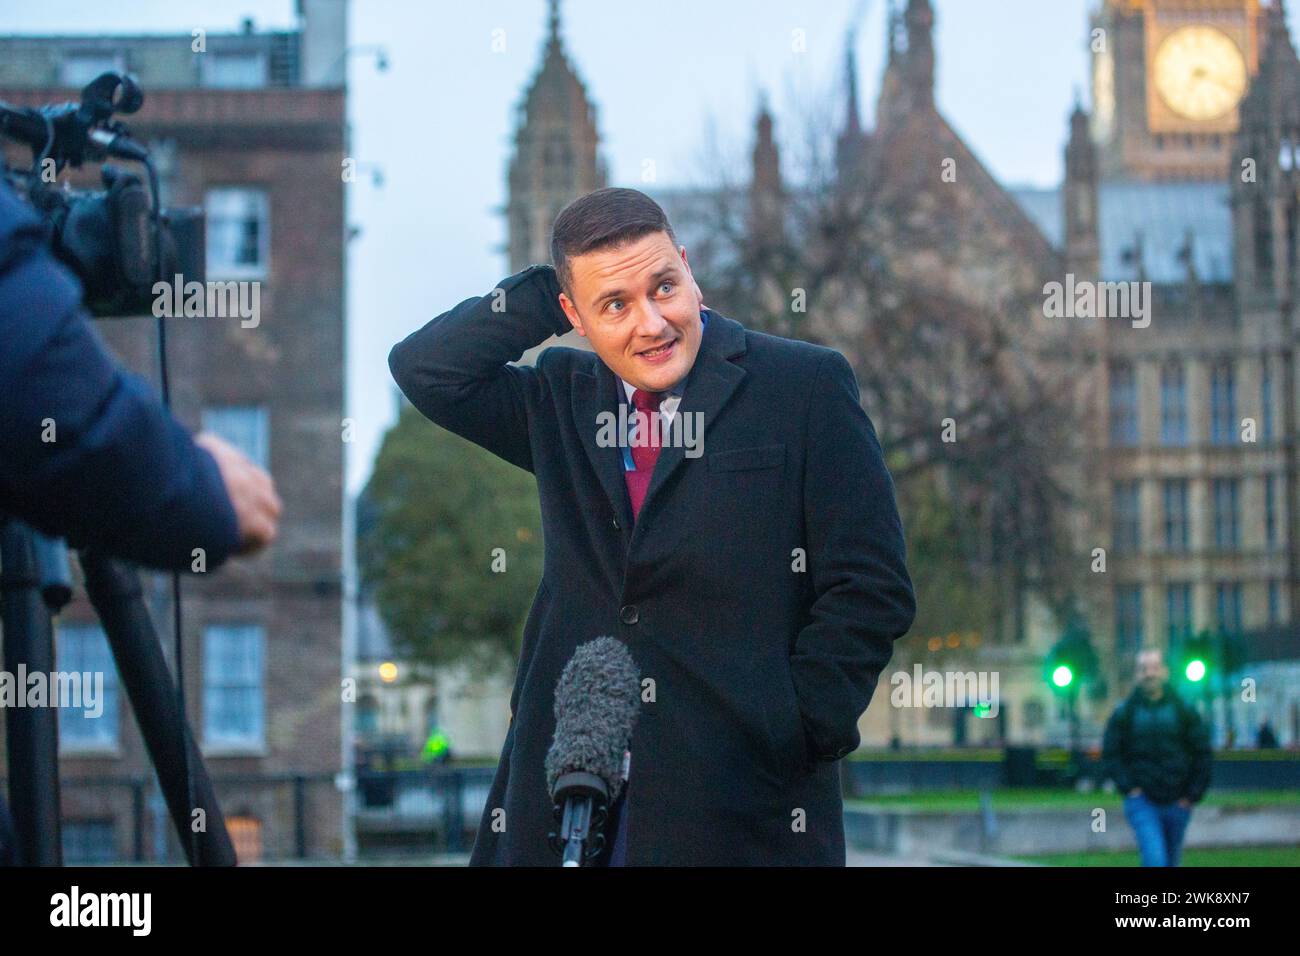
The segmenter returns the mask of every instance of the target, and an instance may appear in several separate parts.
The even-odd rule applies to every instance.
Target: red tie
[[[631,501],[634,518],[638,515],[646,494],[661,448],[660,442],[662,422],[654,419],[658,415],[664,392],[647,392],[636,388],[631,397],[636,411],[633,425],[637,438],[633,440],[631,451],[636,470],[624,473]]]

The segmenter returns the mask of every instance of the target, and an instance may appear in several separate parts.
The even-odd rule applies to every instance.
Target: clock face
[[[1207,26],[1187,26],[1174,31],[1161,43],[1154,58],[1153,75],[1156,89],[1167,105],[1181,117],[1196,121],[1218,119],[1233,109],[1245,93],[1248,81],[1245,61],[1235,42],[1221,31]]]

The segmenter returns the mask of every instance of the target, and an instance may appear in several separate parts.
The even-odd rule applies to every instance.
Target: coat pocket
[[[770,746],[777,764],[787,776],[795,776],[807,769],[808,753],[805,732],[791,673],[787,662],[782,662],[778,667],[779,689],[764,703]]]
[[[712,453],[708,455],[708,468],[711,473],[765,469],[776,467],[784,463],[785,444],[780,443],[770,445],[749,447]]]

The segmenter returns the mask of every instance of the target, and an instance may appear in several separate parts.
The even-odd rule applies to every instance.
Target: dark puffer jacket
[[[1116,709],[1105,728],[1102,759],[1106,773],[1123,795],[1138,787],[1151,801],[1169,804],[1183,797],[1195,803],[1202,798],[1210,782],[1212,757],[1207,726],[1196,711],[1179,697],[1168,683],[1159,701],[1150,701],[1138,686]]]

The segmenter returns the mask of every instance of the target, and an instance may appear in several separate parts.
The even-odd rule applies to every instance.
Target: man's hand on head
[[[573,327],[560,301],[560,295],[564,291],[559,279],[558,273],[554,266],[549,264],[540,264],[532,268],[536,268],[537,274],[537,280],[544,291],[544,296],[550,317],[554,320],[553,325],[564,332],[570,331]]]
[[[205,432],[195,436],[195,443],[209,452],[216,461],[226,490],[236,514],[241,542],[238,555],[250,555],[262,550],[276,539],[283,504],[276,492],[271,476],[232,445],[214,434]]]

